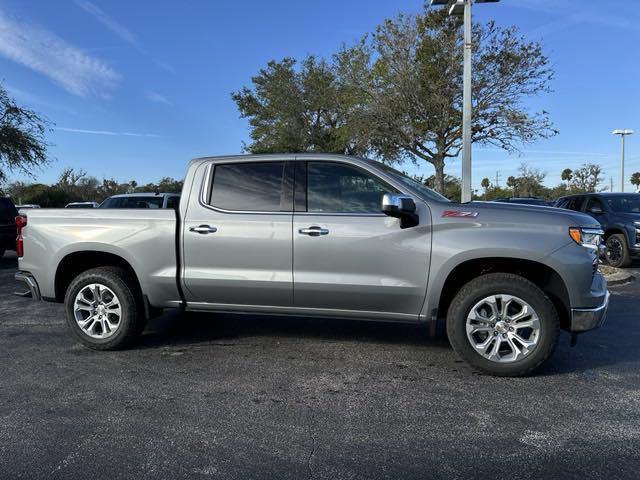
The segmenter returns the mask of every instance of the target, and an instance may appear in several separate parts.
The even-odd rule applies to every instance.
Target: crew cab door
[[[203,308],[221,306],[241,309],[247,306],[265,306],[288,307],[292,306],[292,186],[287,162],[275,160],[247,162],[212,163],[206,167],[200,192],[193,189],[183,223],[183,274],[186,300]]]
[[[420,225],[402,230],[398,219],[381,214],[382,195],[399,191],[364,168],[343,162],[321,161],[296,162],[295,183],[295,208],[293,226],[294,306],[322,310],[329,314],[377,318],[376,317],[417,320],[426,294],[431,238],[430,215],[426,206],[420,202]]]

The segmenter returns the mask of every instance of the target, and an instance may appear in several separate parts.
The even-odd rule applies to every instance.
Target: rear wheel
[[[630,266],[632,262],[625,235],[623,234],[611,234],[606,241],[606,255],[607,263],[611,266],[620,268],[621,267],[626,267]]]
[[[113,267],[100,267],[83,272],[74,279],[67,290],[65,297],[66,317],[67,326],[75,337],[86,346],[99,350],[113,350],[123,348],[131,344],[143,330],[146,323],[143,305],[135,282],[126,270]]]
[[[447,317],[447,331],[450,342],[458,355],[474,367],[488,374],[499,376],[523,376],[532,373],[553,353],[559,336],[560,324],[556,309],[552,302],[538,286],[518,275],[503,273],[493,273],[480,276],[463,286],[452,302]]]

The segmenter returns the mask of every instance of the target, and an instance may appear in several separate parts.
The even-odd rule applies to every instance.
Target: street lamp
[[[471,201],[472,196],[471,185],[471,151],[472,129],[472,67],[471,63],[472,57],[472,21],[471,8],[474,0],[431,0],[430,5],[435,6],[447,5],[449,15],[464,17],[464,62],[463,85],[463,133],[462,188],[461,200],[463,203]],[[476,3],[496,3],[501,0],[475,0]]]
[[[620,183],[621,181],[620,191],[624,193],[624,185],[625,181],[624,176],[625,149],[625,138],[627,135],[631,135],[635,132],[633,130],[623,129],[617,129],[612,132],[613,135],[619,135],[621,138],[621,153],[620,176]]]

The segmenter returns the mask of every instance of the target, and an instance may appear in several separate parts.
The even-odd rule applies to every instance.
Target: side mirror
[[[400,219],[400,225],[402,229],[417,226],[419,223],[419,217],[416,213],[416,205],[414,201],[411,197],[404,195],[390,194],[388,193],[383,195],[382,204],[382,212],[389,216]]]
[[[601,207],[597,205],[590,206],[589,213],[594,214],[600,214],[604,213],[602,208]]]

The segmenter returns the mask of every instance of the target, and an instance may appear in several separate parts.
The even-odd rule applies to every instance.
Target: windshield
[[[618,213],[640,213],[640,194],[629,194],[631,195],[608,197],[606,200],[612,210]]]
[[[436,201],[450,203],[449,199],[429,188],[425,185],[410,177],[403,173],[377,161],[370,161],[375,163],[376,167],[379,168],[392,177],[397,180],[415,190],[429,199]]]

